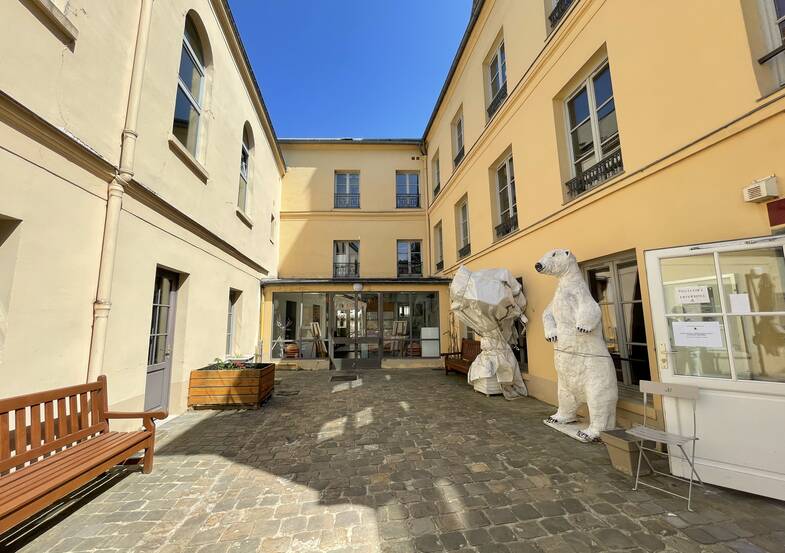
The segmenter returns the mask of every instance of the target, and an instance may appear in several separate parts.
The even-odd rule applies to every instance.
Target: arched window
[[[249,196],[250,164],[250,156],[253,148],[252,133],[247,122],[243,129],[241,149],[238,200],[238,207],[242,212],[247,213],[247,207]]]
[[[206,74],[206,52],[192,14],[188,14],[186,18],[179,69],[174,118],[172,131],[175,137],[196,157],[197,153],[200,120],[203,108]]]

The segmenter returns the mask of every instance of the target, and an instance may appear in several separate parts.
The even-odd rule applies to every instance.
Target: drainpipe
[[[87,375],[87,382],[93,381],[102,373],[106,340],[106,334],[111,306],[111,292],[119,223],[125,186],[130,182],[133,176],[134,157],[137,134],[138,113],[146,59],[153,0],[141,0],[141,4],[138,29],[136,40],[124,129],[122,134],[119,169],[113,180],[108,186],[106,213],[95,303],[93,308],[94,314]]]

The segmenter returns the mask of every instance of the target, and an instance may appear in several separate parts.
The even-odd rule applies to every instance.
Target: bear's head
[[[536,271],[543,274],[558,276],[565,274],[570,268],[577,265],[577,261],[575,257],[569,250],[563,249],[555,249],[546,253],[535,265]]]

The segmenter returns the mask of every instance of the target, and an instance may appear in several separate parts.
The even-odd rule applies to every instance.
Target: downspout
[[[111,292],[119,223],[125,186],[131,181],[133,174],[135,146],[138,135],[137,130],[138,115],[148,43],[153,0],[141,0],[141,4],[124,128],[122,133],[119,170],[108,187],[106,213],[95,303],[93,309],[94,313],[87,374],[87,382],[93,381],[102,373],[105,349],[108,320],[111,308]]]

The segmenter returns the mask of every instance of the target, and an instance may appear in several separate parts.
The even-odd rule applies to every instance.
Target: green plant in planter
[[[213,368],[220,370],[237,370],[246,368],[245,362],[236,360],[223,360],[220,358],[215,358]]]

